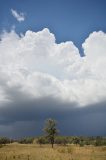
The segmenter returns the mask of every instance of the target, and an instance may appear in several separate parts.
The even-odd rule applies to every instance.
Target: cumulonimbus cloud
[[[18,13],[16,10],[12,9],[11,8],[11,12],[14,18],[16,18],[17,21],[21,22],[25,20],[25,16],[23,12]]]
[[[61,101],[65,101],[69,103],[75,103],[79,106],[84,106],[100,102],[106,100],[106,70],[105,72],[106,64],[106,35],[103,31],[95,32],[91,33],[85,41],[82,46],[83,46],[85,56],[83,57],[80,56],[78,48],[71,41],[65,42],[58,44],[56,43],[54,34],[50,33],[49,29],[46,28],[41,31],[37,32],[28,31],[23,35],[18,35],[14,30],[9,33],[5,32],[0,37],[1,38],[0,45],[0,104],[4,103],[8,103],[13,100],[12,93],[20,93],[29,95],[29,99],[34,98],[41,98],[48,97],[55,98]]]

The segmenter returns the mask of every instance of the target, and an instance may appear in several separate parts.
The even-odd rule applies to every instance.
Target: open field
[[[35,144],[24,144],[12,143],[14,144],[9,144],[1,148],[0,149],[0,160],[106,160],[106,147],[98,147],[90,146],[80,147],[75,145],[63,146],[57,146],[57,145],[52,149],[50,145],[44,145],[40,146]]]

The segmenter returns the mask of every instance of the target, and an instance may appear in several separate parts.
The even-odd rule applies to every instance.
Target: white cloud
[[[21,22],[25,20],[25,16],[24,13],[20,12],[19,14],[16,10],[12,9],[11,8],[11,12],[13,16],[13,17],[17,19],[17,21]]]
[[[101,31],[97,32],[94,32],[88,37],[83,45],[84,51],[86,55],[86,65],[87,63],[90,67],[92,71],[92,73],[93,71],[95,75],[96,73],[96,76],[104,76],[102,77],[106,76],[106,69],[105,71],[106,65],[106,34]]]
[[[1,35],[0,48],[0,75],[2,75],[0,78],[0,86],[1,90],[0,95],[3,101],[12,101],[12,94],[10,94],[11,90],[15,92],[19,92],[23,94],[30,94],[29,98],[42,98],[47,96],[60,99],[58,100],[66,101],[70,103],[76,103],[80,106],[84,106],[102,101],[106,99],[106,70],[105,72],[106,64],[106,34],[101,31],[99,32],[94,32],[87,38],[83,44],[84,52],[86,56],[81,58],[79,52],[73,42],[66,42],[58,44],[55,41],[55,36],[46,28],[41,31],[37,32],[27,31],[25,35],[21,37],[14,32],[16,31],[12,31],[9,33],[5,33]]]

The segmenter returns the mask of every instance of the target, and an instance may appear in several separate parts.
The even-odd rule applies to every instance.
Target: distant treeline
[[[99,137],[101,136],[94,137],[90,137],[76,136],[57,136],[55,139],[55,144],[63,145],[74,144],[82,146],[87,145],[102,146],[106,146],[106,137]],[[36,142],[40,144],[46,144],[50,143],[47,139],[46,137],[38,137],[37,141]]]
[[[77,136],[56,136],[55,139],[55,144],[62,145],[74,144],[82,146],[87,145],[102,146],[106,146],[106,137],[96,136],[98,137],[93,137]],[[16,140],[11,139],[4,137],[0,137],[0,145],[11,143],[16,142],[23,144],[27,144],[36,143],[41,145],[44,144],[48,144],[50,143],[48,139],[47,140],[46,136],[41,136],[43,137],[27,137]]]

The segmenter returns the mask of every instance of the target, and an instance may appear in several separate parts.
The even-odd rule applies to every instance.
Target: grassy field
[[[106,160],[106,147],[99,147],[89,146],[81,147],[73,145],[65,146],[57,146],[55,145],[53,149],[52,149],[50,145],[45,145],[41,146],[34,144],[24,144],[12,143],[14,144],[9,144],[0,148],[0,160]]]

